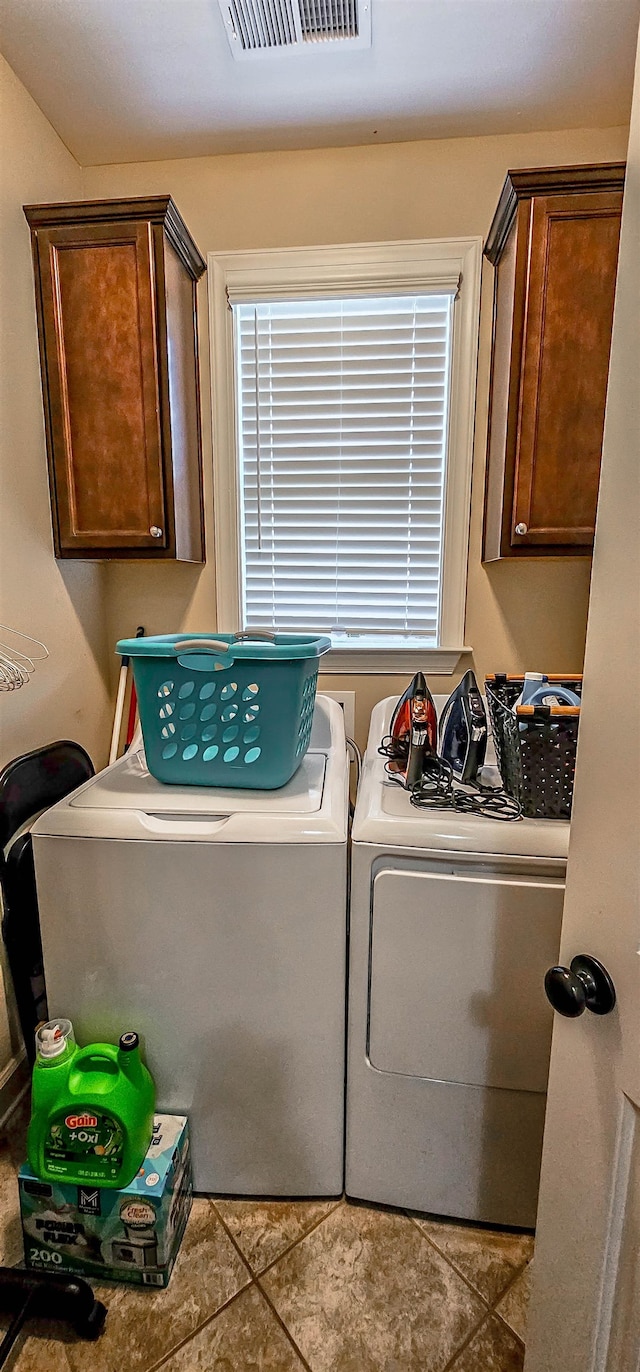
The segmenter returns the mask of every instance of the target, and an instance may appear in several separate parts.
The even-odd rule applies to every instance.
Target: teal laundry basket
[[[163,783],[242,788],[275,789],[286,784],[300,765],[310,742],[320,656],[332,646],[328,637],[248,631],[242,634],[179,634],[120,640],[116,652],[131,657],[148,769],[154,777]]]

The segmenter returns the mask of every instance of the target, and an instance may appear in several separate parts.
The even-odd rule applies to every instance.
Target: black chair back
[[[41,813],[68,795],[95,774],[91,758],[81,746],[70,741],[59,741],[21,756],[8,764],[0,774],[0,883],[3,901],[2,933],[15,992],[19,1017],[28,1059],[32,1063],[35,1057],[34,1035],[37,1024],[48,1016],[31,834],[25,827]]]

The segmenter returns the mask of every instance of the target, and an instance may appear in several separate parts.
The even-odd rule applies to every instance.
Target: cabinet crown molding
[[[624,186],[626,162],[595,163],[508,170],[507,174],[485,244],[484,254],[494,267],[501,257],[520,201],[541,195],[592,193],[596,191],[622,191]]]
[[[194,280],[198,281],[206,269],[206,263],[198,249],[171,195],[149,197],[134,197],[23,206],[24,212],[31,231],[47,228],[114,222],[125,220],[140,220],[161,225],[168,239],[186,269]]]

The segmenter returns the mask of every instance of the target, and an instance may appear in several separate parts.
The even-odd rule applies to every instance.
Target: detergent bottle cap
[[[36,1049],[39,1058],[49,1060],[59,1057],[75,1044],[75,1039],[72,1022],[67,1019],[59,1019],[50,1021],[40,1026],[36,1033]]]

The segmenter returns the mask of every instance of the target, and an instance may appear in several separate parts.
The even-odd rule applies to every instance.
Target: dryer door
[[[368,1058],[378,1071],[443,1082],[542,1093],[546,1091],[553,1017],[542,992],[545,968],[557,961],[564,886],[549,879],[382,869],[375,877],[373,891],[368,1039]]]

